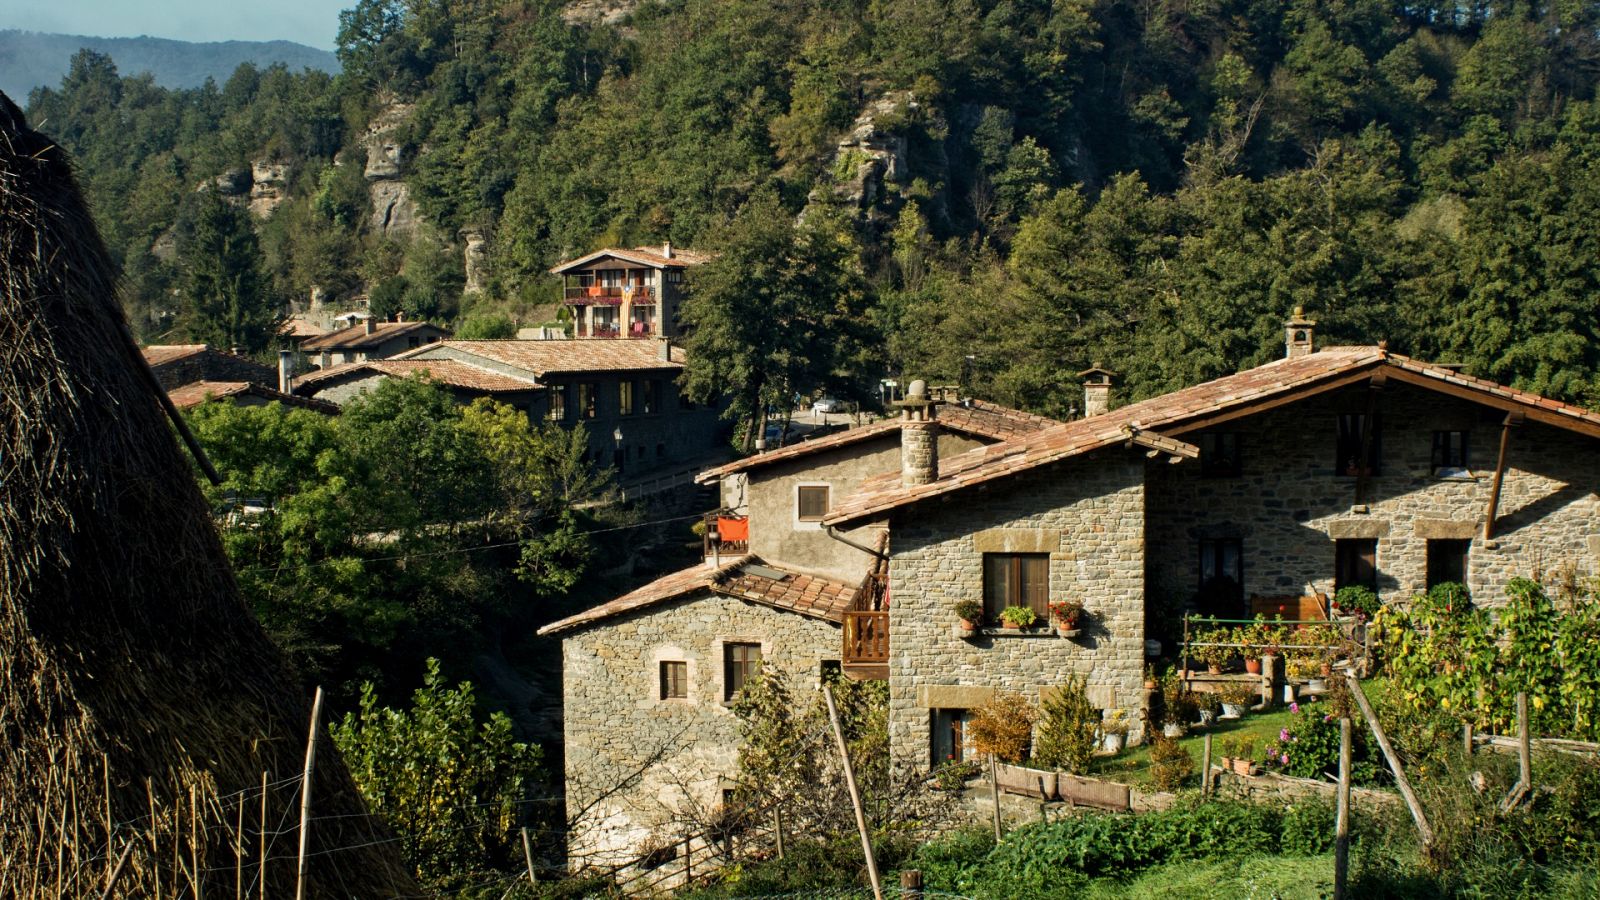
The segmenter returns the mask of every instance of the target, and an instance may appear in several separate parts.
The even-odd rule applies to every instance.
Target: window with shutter
[[[688,695],[687,680],[687,661],[661,661],[660,666],[660,699],[686,699]]]
[[[754,676],[759,668],[762,657],[760,643],[729,642],[724,644],[724,701],[732,701],[750,678]]]
[[[807,522],[819,521],[826,515],[829,505],[829,487],[825,485],[819,486],[801,486],[797,488],[798,511],[797,516],[800,521]]]
[[[983,556],[983,595],[985,615],[991,621],[997,619],[1000,612],[1008,606],[1028,606],[1042,619],[1048,617],[1049,588],[1049,554],[1038,553],[1018,554],[990,553]]]

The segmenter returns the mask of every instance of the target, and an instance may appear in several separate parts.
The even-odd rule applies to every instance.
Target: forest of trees
[[[1374,342],[1568,400],[1600,405],[1600,319],[1593,314],[1600,242],[1600,4],[1214,0],[677,0],[643,3],[619,24],[580,21],[554,0],[362,0],[340,17],[341,75],[243,67],[224,84],[174,91],[118,74],[105,57],[82,52],[59,88],[33,92],[29,115],[75,154],[106,237],[126,269],[130,311],[146,338],[217,335],[187,248],[212,230],[200,185],[260,158],[289,164],[289,199],[257,227],[262,304],[303,300],[314,285],[343,300],[370,293],[378,307],[444,320],[524,321],[555,298],[548,266],[599,245],[660,242],[728,252],[706,275],[705,308],[685,314],[707,343],[690,385],[740,384],[748,357],[781,359],[743,409],[822,387],[865,398],[883,373],[966,380],[978,395],[1062,415],[1077,392],[1070,373],[1101,361],[1122,373],[1122,397],[1145,396],[1278,356],[1282,319],[1302,304],[1330,343]],[[376,115],[410,103],[401,135],[405,178],[425,225],[410,243],[387,240],[369,226],[362,138]],[[837,145],[870,102],[897,100],[875,127],[903,137],[905,173],[862,209],[829,201],[854,160]],[[487,290],[461,297],[461,229],[490,236]],[[765,272],[782,283],[738,292],[740,262],[778,245],[795,256]],[[772,305],[777,328],[742,330],[724,320]],[[167,234],[179,251],[153,252]]]

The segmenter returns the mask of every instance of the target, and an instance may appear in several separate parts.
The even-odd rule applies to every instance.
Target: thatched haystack
[[[116,299],[117,276],[77,189],[65,154],[27,126],[18,107],[0,93],[0,897],[97,896],[124,845],[133,844],[114,895],[132,897],[197,895],[234,896],[236,883],[254,887],[265,847],[267,897],[294,896],[299,785],[310,713],[309,699],[245,606],[191,471],[138,367],[143,365]],[[319,747],[311,835],[310,896],[383,897],[416,893],[416,886],[383,826],[369,817],[337,752],[326,742]],[[263,794],[268,828],[261,828]]]

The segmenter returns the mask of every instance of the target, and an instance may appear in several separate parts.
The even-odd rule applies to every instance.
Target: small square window
[[[660,699],[687,699],[688,695],[687,678],[687,663],[683,661],[661,661],[660,666]]]
[[[1346,586],[1364,586],[1376,592],[1378,587],[1378,571],[1376,565],[1377,539],[1336,539],[1336,558],[1335,591]]]
[[[1232,432],[1214,432],[1201,434],[1198,441],[1200,451],[1201,473],[1203,477],[1238,477],[1241,473],[1241,464],[1239,452],[1239,434]]]
[[[827,513],[829,506],[829,486],[801,486],[797,488],[798,500],[798,519],[803,522],[820,521]]]
[[[1440,477],[1462,477],[1470,475],[1468,460],[1468,431],[1436,431],[1433,433],[1432,466],[1433,474]]]
[[[1464,539],[1429,539],[1426,545],[1426,586],[1430,589],[1442,583],[1455,583],[1465,586],[1467,582],[1468,564],[1471,541]]]

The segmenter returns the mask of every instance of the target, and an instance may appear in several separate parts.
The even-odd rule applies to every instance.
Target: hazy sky
[[[127,37],[145,35],[194,41],[249,40],[289,40],[324,49],[333,49],[340,10],[354,5],[354,0],[133,0],[5,0],[0,3],[0,28],[18,28],[26,30],[106,37]]]

